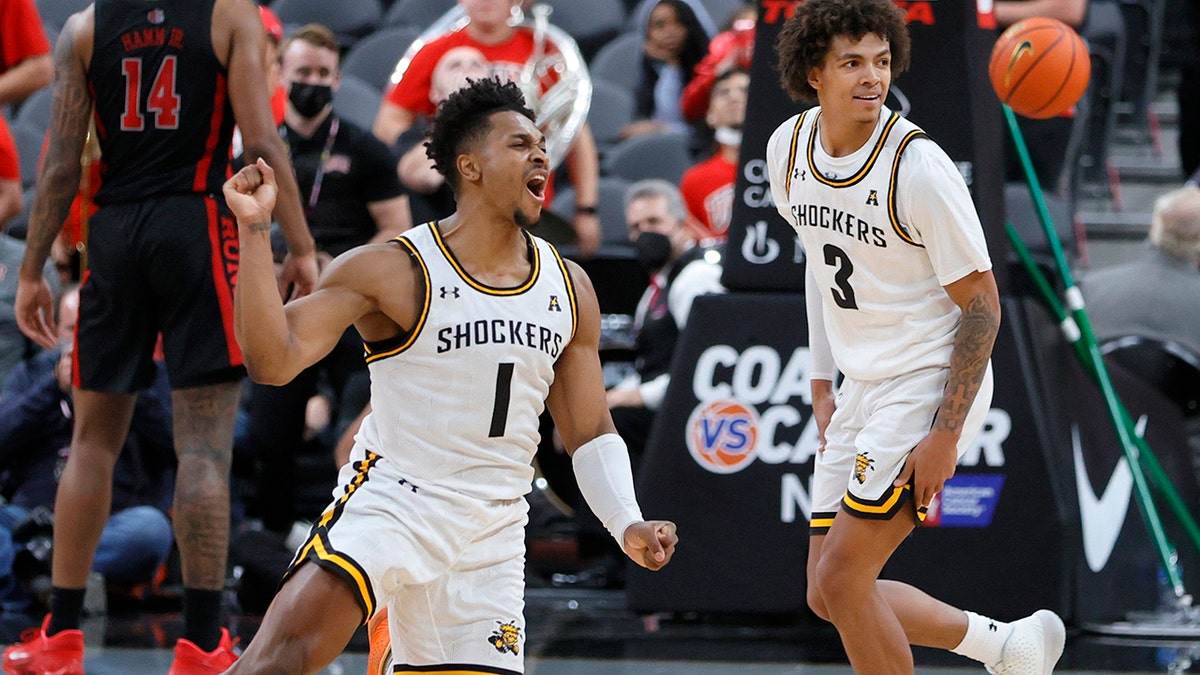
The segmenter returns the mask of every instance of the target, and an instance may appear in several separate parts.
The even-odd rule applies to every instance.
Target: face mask
[[[667,236],[656,232],[642,232],[634,242],[637,261],[641,267],[651,274],[658,271],[668,263],[672,254],[671,243]]]
[[[331,86],[295,82],[290,85],[288,97],[292,105],[299,114],[306,118],[311,118],[316,116],[332,103],[333,95]]]
[[[742,130],[723,126],[715,129],[714,134],[714,138],[717,143],[727,146],[740,146],[742,139]]]

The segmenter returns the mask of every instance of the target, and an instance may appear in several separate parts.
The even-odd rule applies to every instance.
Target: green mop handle
[[[1200,552],[1200,527],[1142,436],[1134,434],[1134,438],[1139,450],[1139,457],[1144,462],[1152,480],[1183,527],[1194,547]],[[1073,323],[1051,285],[1034,260],[1032,255],[1010,223],[1005,230],[1023,265],[1034,281],[1061,327]],[[1070,342],[1077,356],[1091,377],[1096,380],[1095,369],[1079,339]],[[1129,428],[1134,428],[1134,423],[1127,409],[1121,404],[1122,422]],[[1073,331],[1078,336],[1077,329],[1063,327],[1064,332],[1069,334]],[[1175,588],[1176,595],[1181,598],[1182,588]]]
[[[1182,577],[1174,550],[1167,538],[1149,490],[1139,457],[1142,453],[1133,440],[1134,436],[1124,422],[1120,403],[1099,350],[1096,339],[1086,312],[1083,297],[1074,280],[1045,202],[1044,196],[1015,115],[1009,106],[1001,105],[1020,160],[1039,219],[1051,249],[1064,286],[1065,308],[1073,322],[1063,322],[1064,333],[1072,343],[1082,341],[1081,348],[1086,355],[1085,363],[1091,363],[1109,414],[1130,467],[1141,512],[1177,597],[1185,594]]]

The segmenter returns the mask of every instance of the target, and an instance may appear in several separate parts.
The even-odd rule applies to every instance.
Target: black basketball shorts
[[[102,207],[91,219],[88,237],[88,268],[83,274],[75,353],[76,385],[85,390],[127,394],[150,385],[154,375],[153,360],[160,335],[169,378],[173,389],[237,381],[244,375],[241,352],[233,333],[233,291],[238,269],[238,243],[236,223],[222,201],[211,195],[186,194],[158,197],[142,201]]]

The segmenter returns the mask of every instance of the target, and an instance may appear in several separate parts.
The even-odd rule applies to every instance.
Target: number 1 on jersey
[[[164,57],[151,87],[146,105],[147,110],[153,113],[154,129],[178,129],[180,101],[176,86],[177,55],[169,55]],[[144,61],[139,57],[122,58],[122,70],[126,83],[124,112],[121,118],[121,131],[142,131],[145,127],[145,120],[141,108],[142,66]]]
[[[489,432],[489,438],[493,438],[503,436],[506,428],[507,418],[511,396],[511,384],[514,367],[514,362],[502,362],[498,366],[493,412]]]

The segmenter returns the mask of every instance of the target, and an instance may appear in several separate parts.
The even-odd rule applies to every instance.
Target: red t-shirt
[[[490,75],[504,81],[517,81],[526,63],[536,50],[532,29],[521,25],[507,41],[491,45],[478,42],[463,29],[450,33],[431,41],[422,47],[413,58],[400,81],[386,94],[385,101],[415,113],[430,116],[436,112],[436,107],[430,99],[433,71],[443,56],[452,49],[465,46],[478,49],[491,66]],[[553,175],[546,188],[545,209],[552,204],[555,192]],[[542,81],[542,91],[547,90],[559,77],[553,70]],[[545,47],[548,53],[556,53],[556,49],[548,42]]]
[[[702,229],[698,234],[698,239],[707,242],[725,240],[732,216],[736,175],[736,164],[725,160],[720,153],[692,167],[685,172],[681,180],[680,189],[689,211],[701,224]]]
[[[26,59],[50,53],[51,46],[42,28],[41,19],[32,0],[0,0],[0,73],[5,72]],[[15,143],[4,120],[0,117],[0,179],[20,180],[19,161]]]
[[[457,47],[468,46],[479,50],[492,67],[491,75],[496,76],[503,81],[516,81],[525,65],[534,52],[533,31],[527,27],[518,27],[510,39],[498,44],[483,44],[472,38],[465,29],[454,32],[433,40],[420,49],[405,72],[403,78],[387,93],[386,100],[391,103],[414,113],[432,115],[435,111],[435,106],[430,100],[432,74],[438,62],[449,51]]]
[[[40,17],[32,0],[0,0],[0,72],[5,72],[27,58],[49,53],[51,46],[43,30]]]

